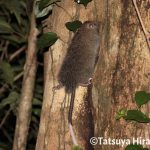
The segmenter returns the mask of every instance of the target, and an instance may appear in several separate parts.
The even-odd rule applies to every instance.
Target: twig
[[[10,133],[8,133],[6,129],[3,127],[2,126],[2,130],[5,136],[6,138],[7,136],[7,140],[8,139],[10,143],[12,143],[12,139],[10,135]]]
[[[3,51],[1,55],[0,61],[2,61],[4,57],[4,55],[7,55],[7,50],[9,43],[9,41],[6,41],[5,46],[4,45]]]
[[[5,83],[0,89],[0,95],[6,91],[6,89],[10,88],[9,87],[8,84]]]
[[[37,61],[37,65],[39,66],[43,66],[45,65],[41,62]]]
[[[12,54],[11,55],[9,58],[9,62],[15,59],[19,54],[25,50],[26,46],[24,46],[22,47],[17,50]]]
[[[16,81],[22,77],[24,73],[23,71],[21,72],[16,76],[15,77],[13,81],[15,82]]]
[[[143,30],[146,40],[149,50],[150,50],[149,36],[149,34],[146,29],[143,22],[138,8],[136,2],[136,0],[132,0],[137,14],[139,20]]]
[[[12,109],[10,107],[9,109],[2,120],[0,124],[0,129],[1,129],[9,115]]]
[[[65,9],[61,6],[56,3],[55,4],[56,6],[64,10],[64,12],[66,12],[69,17],[72,18],[72,17],[66,9]]]
[[[67,44],[66,40],[65,42],[60,36],[59,39],[59,40],[66,44]]]
[[[23,51],[25,50],[26,46],[24,46],[19,49],[14,53],[10,56],[9,61],[10,62],[16,57]],[[5,83],[0,89],[0,94],[1,94],[6,91],[6,89],[10,88],[9,87],[7,83]],[[14,81],[16,81],[22,77],[24,73],[22,72],[18,74],[14,79]],[[1,57],[1,59],[2,59],[2,58]]]
[[[0,47],[4,47],[3,46],[5,42],[4,40],[1,40]]]
[[[3,92],[7,91],[5,90],[9,88],[9,87],[7,83],[5,83],[0,89],[0,96]],[[22,77],[24,73],[23,71],[21,72],[16,76],[15,76],[13,81],[15,82],[16,81]]]

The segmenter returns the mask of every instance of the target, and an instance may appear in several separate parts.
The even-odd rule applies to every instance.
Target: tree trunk
[[[148,47],[142,30],[134,7],[132,1],[125,0],[123,1],[109,1],[107,4],[107,20],[102,34],[103,38],[101,50],[101,55],[98,64],[97,70],[95,74],[95,85],[97,90],[98,100],[95,106],[96,111],[95,126],[95,130],[96,136],[100,136],[108,139],[109,137],[113,139],[127,139],[141,137],[144,139],[148,139],[150,136],[148,133],[149,129],[150,129],[148,124],[132,123],[127,122],[123,120],[117,122],[115,119],[116,112],[121,108],[128,108],[126,109],[136,108],[134,100],[134,95],[137,90],[143,90],[148,91],[149,87],[150,78],[149,74],[150,66],[150,55]],[[142,1],[137,4],[142,15],[143,21],[148,30],[148,11],[146,6],[148,6],[148,2]],[[104,145],[96,145],[96,149],[111,150],[112,148],[117,149],[122,149],[121,144],[120,146]],[[150,110],[148,104],[144,109],[148,114]]]
[[[141,137],[146,140],[150,137],[149,132],[150,128],[148,124],[130,123],[123,120],[117,121],[115,119],[116,112],[121,108],[128,108],[126,109],[136,108],[135,102],[133,101],[135,92],[138,90],[143,90],[148,91],[150,87],[150,78],[149,74],[150,66],[150,55],[147,43],[133,4],[131,0],[95,0],[89,3],[85,10],[84,5],[79,5],[74,2],[75,1],[65,0],[58,4],[62,7],[55,6],[49,23],[52,31],[57,33],[60,37],[61,40],[58,40],[53,47],[49,50],[45,80],[45,85],[44,98],[39,132],[37,141],[36,150],[49,150],[53,148],[53,150],[64,149],[66,150],[71,149],[71,141],[67,123],[68,105],[68,97],[64,92],[64,88],[54,92],[52,92],[53,86],[57,85],[56,75],[71,38],[72,34],[65,27],[65,23],[77,19],[81,20],[83,22],[87,20],[99,20],[102,24],[100,35],[101,39],[101,43],[98,63],[96,67],[94,75],[92,93],[90,91],[91,87],[85,88],[81,87],[76,91],[75,106],[73,116],[73,126],[75,130],[76,136],[79,143],[84,149],[89,150],[93,149],[100,150],[112,150],[112,148],[116,150],[121,150],[123,149],[121,145],[105,145],[99,143],[92,147],[89,143],[89,140],[91,136],[99,137],[115,139],[129,139],[135,137]],[[150,26],[148,20],[148,1],[141,1],[137,4],[144,24],[146,29]],[[142,110],[148,114],[150,110],[148,103],[146,106],[142,107]]]
[[[30,122],[31,118],[32,106],[32,102],[34,90],[35,80],[36,79],[37,63],[36,53],[37,49],[37,37],[39,33],[36,27],[36,20],[34,12],[34,10],[31,15],[31,22],[30,31],[28,39],[28,45],[26,61],[24,70],[24,74],[22,86],[21,96],[18,109],[16,125],[14,139],[13,146],[13,150],[25,150],[26,148],[28,132]]]

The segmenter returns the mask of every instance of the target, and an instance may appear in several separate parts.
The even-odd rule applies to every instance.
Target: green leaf
[[[46,32],[48,33],[44,33],[38,40],[37,45],[39,49],[41,49],[51,46],[57,41],[58,37],[56,33],[50,32]]]
[[[11,149],[11,147],[9,143],[8,145],[5,141],[4,143],[1,139],[0,144],[0,150],[6,150]]]
[[[46,7],[58,1],[56,0],[41,0],[39,3],[39,9],[40,11],[44,9]]]
[[[37,1],[35,7],[35,13],[37,18],[44,17],[45,16],[52,10],[53,6],[52,4],[54,4],[58,2],[60,2],[60,0],[39,0],[41,1]]]
[[[34,98],[33,101],[33,105],[37,105],[41,106],[42,104],[41,100],[40,100],[36,98]]]
[[[129,145],[124,149],[127,150],[143,150],[143,149],[142,145],[135,145],[131,144]]]
[[[67,22],[65,25],[68,30],[75,32],[82,24],[83,23],[78,20],[71,22]]]
[[[26,39],[29,29],[28,31],[29,25],[27,21],[28,20],[23,19],[25,20],[22,20],[22,24],[24,25],[19,25],[15,22],[12,22],[11,25],[14,31],[15,35],[16,35],[20,38],[18,39],[22,38],[24,39],[25,37]]]
[[[20,38],[19,36],[12,34],[10,35],[4,35],[0,36],[1,39],[9,40],[11,43],[11,44],[15,45],[17,42],[17,44],[21,44],[26,42],[26,39]]]
[[[13,30],[10,24],[4,20],[0,19],[0,33],[13,33]]]
[[[5,4],[7,8],[8,10],[9,8],[10,13],[14,14],[19,24],[21,23],[21,9],[20,2],[17,1],[19,0],[10,0],[12,1],[8,0],[4,0]]]
[[[41,111],[41,109],[39,108],[33,108],[32,110],[33,114],[40,117]]]
[[[74,145],[73,146],[71,150],[83,150],[81,147]]]
[[[86,8],[87,5],[89,5],[87,4],[93,0],[74,0],[76,3],[81,4],[83,4]]]
[[[40,18],[45,16],[48,15],[48,14],[52,9],[53,8],[52,5],[47,6],[46,8],[42,9],[42,10],[41,12],[37,6],[35,9],[36,18]]]
[[[115,116],[116,120],[120,120],[118,119],[122,118],[126,116],[127,109],[125,108],[120,109],[117,113],[116,118]]]
[[[39,84],[38,83],[35,87],[35,92],[41,94],[43,94],[43,87]]]
[[[142,123],[149,123],[150,122],[150,118],[149,118],[144,114],[140,111],[138,110],[128,110],[127,112],[127,116],[125,116],[125,119],[128,120],[132,120]]]
[[[11,105],[11,104],[16,102],[19,98],[19,94],[17,92],[13,91],[8,95],[8,97],[2,100],[0,104],[0,109],[1,109],[7,105]]]
[[[138,106],[140,106],[148,102],[149,100],[150,102],[150,93],[146,93],[145,91],[137,91],[135,94],[135,100]]]
[[[36,92],[35,91],[34,97],[40,100],[42,100],[43,96],[43,95]]]
[[[19,64],[20,65],[17,65],[13,66],[13,69],[15,73],[19,73],[23,71],[23,66]]]
[[[2,72],[1,76],[3,80],[7,83],[11,85],[13,85],[14,73],[13,69],[10,64],[4,61],[0,63],[0,69]]]
[[[31,121],[36,123],[39,124],[39,121],[37,120],[37,116],[33,115],[31,117]]]

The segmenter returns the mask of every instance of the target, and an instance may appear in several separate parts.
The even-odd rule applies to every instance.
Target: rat
[[[85,21],[81,26],[76,32],[69,46],[65,57],[60,68],[58,75],[58,79],[59,85],[57,86],[64,86],[65,88],[66,93],[71,94],[70,107],[69,106],[68,121],[70,130],[72,138],[73,144],[77,145],[72,127],[72,114],[74,105],[75,93],[77,87],[80,86],[87,86],[90,84],[94,70],[97,56],[98,54],[98,49],[100,44],[99,27],[100,23],[97,21]]]

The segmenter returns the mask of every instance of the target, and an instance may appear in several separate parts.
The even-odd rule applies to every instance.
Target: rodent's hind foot
[[[93,78],[89,78],[87,83],[81,83],[78,85],[85,87],[90,86],[88,85],[92,84],[92,82]]]
[[[93,78],[89,78],[88,83],[88,85],[92,84]]]
[[[53,93],[54,92],[56,91],[54,90],[58,90],[64,86],[61,84],[59,84],[55,86],[52,88]]]

